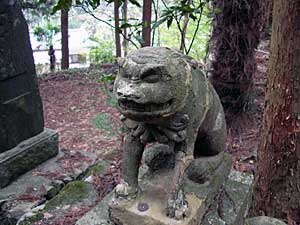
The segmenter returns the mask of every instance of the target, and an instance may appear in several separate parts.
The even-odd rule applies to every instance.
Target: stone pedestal
[[[231,166],[231,156],[225,155],[221,163],[214,172],[210,175],[208,179],[198,183],[186,177],[182,188],[183,188],[189,208],[189,215],[182,220],[172,219],[166,216],[165,210],[167,203],[167,191],[170,187],[173,175],[173,169],[153,173],[145,172],[140,179],[139,183],[140,183],[141,190],[136,199],[129,201],[121,201],[117,200],[112,202],[109,209],[111,221],[117,225],[174,225],[178,224],[183,225],[197,225],[202,219],[208,208],[212,203],[214,198],[223,184],[224,184],[230,172]],[[146,204],[150,208],[142,213],[138,208],[138,204]],[[143,174],[142,170],[139,174]]]
[[[244,220],[246,217],[251,200],[253,183],[253,176],[249,174],[236,171],[230,168],[231,163],[225,162],[219,167],[210,180],[202,184],[197,184],[187,178],[184,187],[185,191],[192,210],[191,215],[184,220],[180,221],[172,220],[164,216],[161,211],[165,206],[165,192],[157,186],[157,192],[151,192],[143,191],[141,195],[135,200],[128,202],[122,202],[118,205],[113,205],[114,193],[108,195],[88,213],[76,222],[76,225],[141,225],[145,224],[150,225],[157,225],[168,224],[177,225],[186,224],[209,225],[244,225]],[[137,203],[149,203],[149,209],[144,212],[137,211]],[[160,184],[162,180],[158,177],[154,176],[157,180],[156,184]],[[225,156],[225,161],[230,161],[230,157]],[[148,186],[148,191],[156,187]],[[164,176],[160,177],[164,180]],[[228,174],[229,169],[230,173]]]
[[[201,213],[205,207],[204,206],[204,201],[195,195],[191,193],[186,195],[186,200],[188,201],[190,209],[190,215],[183,220],[177,220],[169,218],[165,214],[165,210],[167,199],[166,191],[161,188],[152,188],[154,187],[144,190],[138,198],[132,201],[118,204],[119,205],[111,205],[110,210],[111,219],[115,224],[120,225],[171,225],[179,224],[182,225],[197,225],[198,210]],[[145,203],[149,206],[148,211],[142,212],[138,210],[138,204]]]
[[[41,133],[22,142],[15,147],[11,149],[0,154],[0,188],[6,187],[9,183],[20,175],[28,171],[50,158],[54,156],[58,153],[58,135],[55,131],[48,129],[43,129],[45,130]]]

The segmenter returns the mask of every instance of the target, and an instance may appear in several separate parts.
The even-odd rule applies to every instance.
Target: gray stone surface
[[[22,174],[26,172],[52,157],[58,154],[58,134],[54,131],[46,128],[43,132],[22,142],[18,145],[12,149],[4,152],[0,154],[0,189],[6,186],[12,181]]]
[[[152,224],[156,225],[161,224],[198,224],[197,221],[201,220],[207,208],[212,202],[219,189],[226,180],[231,168],[231,158],[229,155],[225,154],[223,162],[213,174],[210,179],[201,184],[193,182],[186,177],[183,188],[188,195],[188,199],[192,210],[191,216],[183,221],[179,221],[166,217],[162,211],[165,205],[166,195],[166,191],[164,187],[168,186],[168,183],[171,183],[171,171],[158,171],[153,173],[143,166],[140,169],[140,182],[142,190],[140,195],[132,202],[128,202],[113,209],[110,209],[110,213],[116,223],[114,224],[126,224],[131,225]],[[108,204],[112,202],[113,194],[110,194],[94,208],[84,216],[77,222],[77,225],[98,225],[110,220],[109,219]],[[136,203],[145,201],[150,204],[149,212],[140,213],[136,208]]]
[[[175,217],[175,213],[178,207],[175,203],[183,181],[183,174],[195,158],[203,156],[214,156],[223,152],[225,148],[226,138],[226,124],[223,109],[219,97],[208,80],[202,67],[193,59],[177,51],[163,47],[145,47],[132,52],[124,59],[119,60],[120,69],[114,84],[114,93],[118,102],[119,111],[124,117],[124,122],[127,133],[124,138],[123,149],[123,168],[122,173],[124,181],[119,186],[117,195],[124,196],[120,191],[125,190],[124,186],[128,186],[126,194],[129,198],[134,196],[138,189],[138,175],[140,162],[146,146],[150,143],[157,142],[168,145],[171,152],[175,152],[174,168],[171,176],[173,180],[168,189],[166,213],[169,217]],[[150,162],[152,168],[160,165],[154,165]]]
[[[28,28],[20,7],[16,0],[2,0],[0,3],[0,153],[11,149],[19,144],[20,142],[36,135],[43,131],[44,122],[43,117],[43,113],[41,99],[39,93],[33,57],[32,51],[29,38]]]
[[[108,213],[109,203],[110,203],[112,198],[113,198],[113,192],[109,193],[104,199],[90,211],[86,214],[80,219],[76,222],[76,225],[107,225],[111,222],[109,222],[109,217]]]
[[[34,221],[43,224],[43,220],[46,215],[51,215],[56,218],[66,215],[70,210],[74,209],[83,208],[87,206],[94,206],[98,200],[99,196],[97,195],[99,194],[94,185],[92,176],[90,174],[92,173],[101,176],[105,173],[106,169],[110,164],[109,161],[100,161],[95,164],[91,166],[81,175],[75,180],[68,183],[61,189],[58,194],[44,203],[44,204],[34,208],[22,216],[18,221],[18,225],[24,225],[35,224],[31,221]],[[104,198],[101,204],[104,204],[105,200]],[[88,222],[83,224],[89,224]],[[110,197],[108,195],[106,198]]]
[[[15,224],[20,218],[26,214],[32,215],[32,210],[35,210],[37,205],[43,204],[47,200],[51,199],[59,193],[64,188],[67,183],[83,178],[90,173],[89,170],[102,172],[109,163],[107,162],[104,163],[100,162],[96,163],[97,156],[92,153],[78,152],[70,153],[70,151],[64,150],[60,150],[59,154],[55,157],[38,166],[33,170],[27,172],[19,177],[13,182],[4,188],[0,189],[0,219],[1,217],[0,224],[11,225]],[[93,196],[87,195],[90,203],[96,200],[94,189],[90,189]],[[65,170],[64,163],[74,165],[74,170]],[[79,163],[76,159],[76,165],[75,167],[74,156],[82,159]],[[78,202],[85,202],[85,197],[79,199]],[[63,202],[61,207],[65,206]]]
[[[260,217],[255,217],[247,219],[246,218],[245,225],[288,225],[282,221],[275,218],[268,217],[264,216],[258,216]]]
[[[202,225],[244,225],[244,220],[248,212],[249,207],[251,202],[253,183],[254,180],[252,175],[232,170],[227,181],[224,186],[220,191],[214,202],[210,207],[205,216],[201,224]]]
[[[63,208],[67,206],[69,208],[73,207],[73,206],[92,205],[96,202],[98,195],[98,193],[95,188],[94,185],[88,182],[82,181],[73,181],[66,184],[66,185],[56,196],[48,201],[45,205],[44,211],[45,210],[50,211],[57,210],[61,211]]]

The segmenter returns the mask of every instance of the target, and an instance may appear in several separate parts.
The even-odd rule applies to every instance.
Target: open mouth
[[[171,106],[172,102],[172,100],[170,100],[165,103],[149,103],[145,104],[137,103],[131,100],[119,100],[119,105],[122,109],[127,110],[129,110],[139,112],[149,112],[162,111],[169,108]]]

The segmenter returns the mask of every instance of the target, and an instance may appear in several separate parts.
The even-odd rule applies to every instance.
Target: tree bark
[[[272,25],[272,16],[273,6],[274,0],[266,0],[265,13],[266,14],[265,17],[265,26],[268,27],[268,26]]]
[[[114,3],[114,11],[115,27],[115,39],[116,53],[116,57],[121,57],[121,45],[120,34],[119,17],[119,0],[115,0]]]
[[[214,0],[213,5],[215,12],[212,41],[214,59],[212,63],[213,70],[211,80],[216,90],[220,97],[226,113],[230,112],[234,114],[240,114],[244,111],[248,104],[250,99],[249,97],[252,90],[253,84],[252,78],[256,69],[256,62],[254,56],[255,49],[258,45],[260,36],[261,19],[261,6],[262,2],[258,0]]]
[[[273,4],[274,0],[265,0],[263,4],[263,13],[262,30],[261,38],[264,39],[270,39],[270,28],[272,25],[272,18]]]
[[[123,30],[123,37],[124,35],[122,46],[123,44],[123,48],[124,56],[127,56],[128,52],[128,42],[129,44],[128,38],[128,34],[126,26]],[[127,23],[128,21],[128,0],[124,0],[122,8],[122,15],[123,23]]]
[[[62,9],[61,12],[61,42],[62,54],[61,65],[61,69],[68,69],[69,67],[69,54],[68,31],[68,9]]]
[[[142,47],[150,46],[151,44],[151,24],[152,6],[152,0],[143,0],[143,19],[142,36]]]
[[[185,42],[186,36],[189,20],[189,13],[186,13],[184,16],[182,31],[181,37],[180,50],[184,52],[185,52],[186,48]],[[190,5],[191,4],[191,0],[188,0],[188,3],[186,4]]]
[[[274,2],[271,48],[271,53],[268,71],[268,76],[266,98],[266,106],[264,116],[264,122],[262,130],[262,137],[258,151],[258,167],[256,178],[254,201],[252,209],[252,213],[258,215],[262,214],[283,219],[290,225],[295,225],[300,223],[300,103],[299,99],[300,93],[300,16],[300,0],[278,0]]]

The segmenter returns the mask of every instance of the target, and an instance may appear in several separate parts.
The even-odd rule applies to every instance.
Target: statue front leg
[[[187,215],[189,211],[187,203],[184,194],[180,188],[181,188],[184,177],[186,170],[193,160],[193,156],[192,151],[187,148],[185,142],[182,142],[177,145],[176,150],[177,148],[173,180],[171,189],[170,190],[168,199],[167,210],[167,216],[178,219],[183,219],[183,217]]]
[[[135,136],[131,133],[130,133],[125,136],[124,140],[123,151],[123,158],[122,173],[124,181],[121,182],[116,188],[116,193],[117,197],[125,197],[123,198],[131,197],[135,197],[136,194],[138,190],[138,176],[139,168],[142,157],[142,156],[144,149],[144,145],[140,142],[140,138]]]

